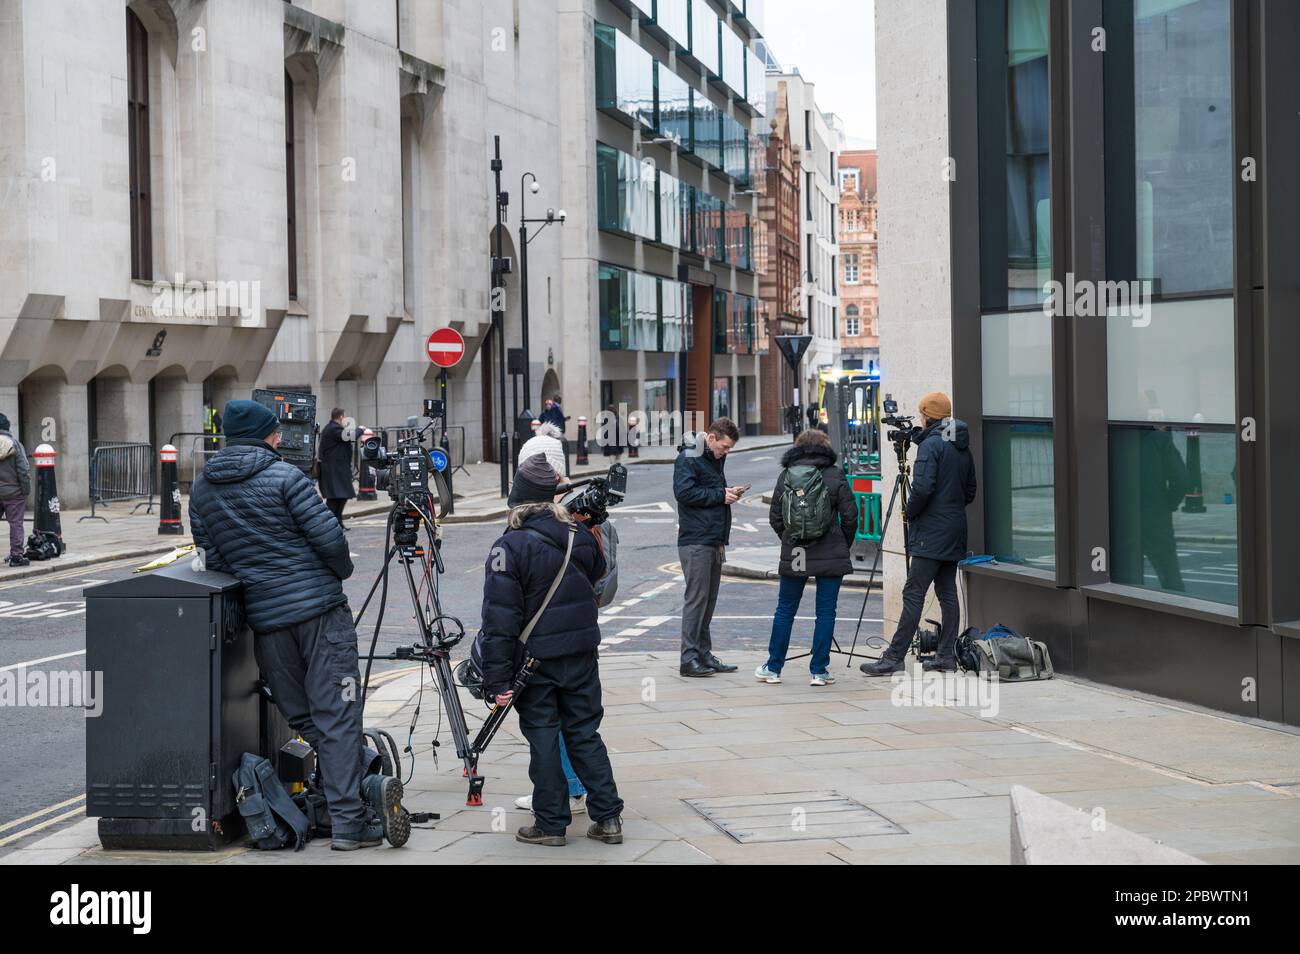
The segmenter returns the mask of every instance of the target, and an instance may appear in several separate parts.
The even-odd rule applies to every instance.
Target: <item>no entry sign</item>
[[[437,366],[447,368],[453,367],[460,361],[464,354],[465,346],[464,340],[460,333],[450,328],[443,328],[435,331],[429,337],[426,347],[430,360]]]

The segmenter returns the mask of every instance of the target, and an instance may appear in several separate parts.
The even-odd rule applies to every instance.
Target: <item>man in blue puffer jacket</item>
[[[618,795],[608,754],[598,731],[603,713],[597,658],[600,634],[594,585],[605,573],[606,563],[595,536],[565,508],[552,502],[557,476],[549,467],[549,486],[517,488],[506,532],[494,543],[486,560],[482,620],[476,648],[481,660],[485,696],[503,705],[510,699],[513,680],[524,659],[523,630],[542,607],[548,592],[558,576],[561,581],[526,642],[527,654],[540,661],[515,704],[522,732],[529,741],[535,824],[518,830],[516,837],[522,843],[563,846],[571,816],[568,784],[561,764],[559,738],[562,733],[571,764],[587,790],[587,807],[593,821],[587,837],[610,844],[622,843],[622,801]],[[569,539],[573,539],[569,564],[560,578]]]
[[[206,569],[232,574],[243,583],[244,613],[255,635],[255,654],[262,674],[287,722],[317,751],[321,778],[332,822],[332,849],[345,850],[378,846],[385,836],[395,845],[409,837],[409,820],[400,805],[401,782],[391,777],[364,774],[372,759],[363,741],[363,719],[356,632],[341,582],[354,572],[344,532],[306,474],[279,456],[279,421],[271,410],[253,401],[237,400],[226,403],[223,425],[227,446],[208,462],[191,490],[189,513],[194,544],[203,549]]]

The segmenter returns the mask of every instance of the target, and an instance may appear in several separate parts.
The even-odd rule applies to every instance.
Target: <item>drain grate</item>
[[[789,793],[745,795],[683,800],[688,805],[721,831],[740,843],[764,843],[894,834],[906,834],[906,830],[862,804],[833,791],[813,791]]]

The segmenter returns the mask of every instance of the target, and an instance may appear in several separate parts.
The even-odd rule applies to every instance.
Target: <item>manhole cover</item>
[[[906,830],[863,805],[834,791],[815,791],[760,795],[745,795],[683,800],[716,827],[740,843],[777,842],[893,834],[905,834]]]

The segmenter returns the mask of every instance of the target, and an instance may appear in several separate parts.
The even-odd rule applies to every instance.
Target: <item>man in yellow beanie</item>
[[[903,608],[895,634],[878,662],[861,664],[860,669],[869,676],[887,676],[905,669],[904,660],[921,618],[926,591],[933,585],[942,611],[941,634],[935,658],[924,663],[925,670],[956,671],[955,647],[959,615],[956,579],[958,561],[966,556],[967,528],[965,509],[976,495],[976,479],[966,423],[952,417],[952,402],[943,392],[930,392],[921,399],[918,406],[924,425],[914,429],[913,439],[918,447],[905,512],[905,546],[911,561],[903,591]]]

